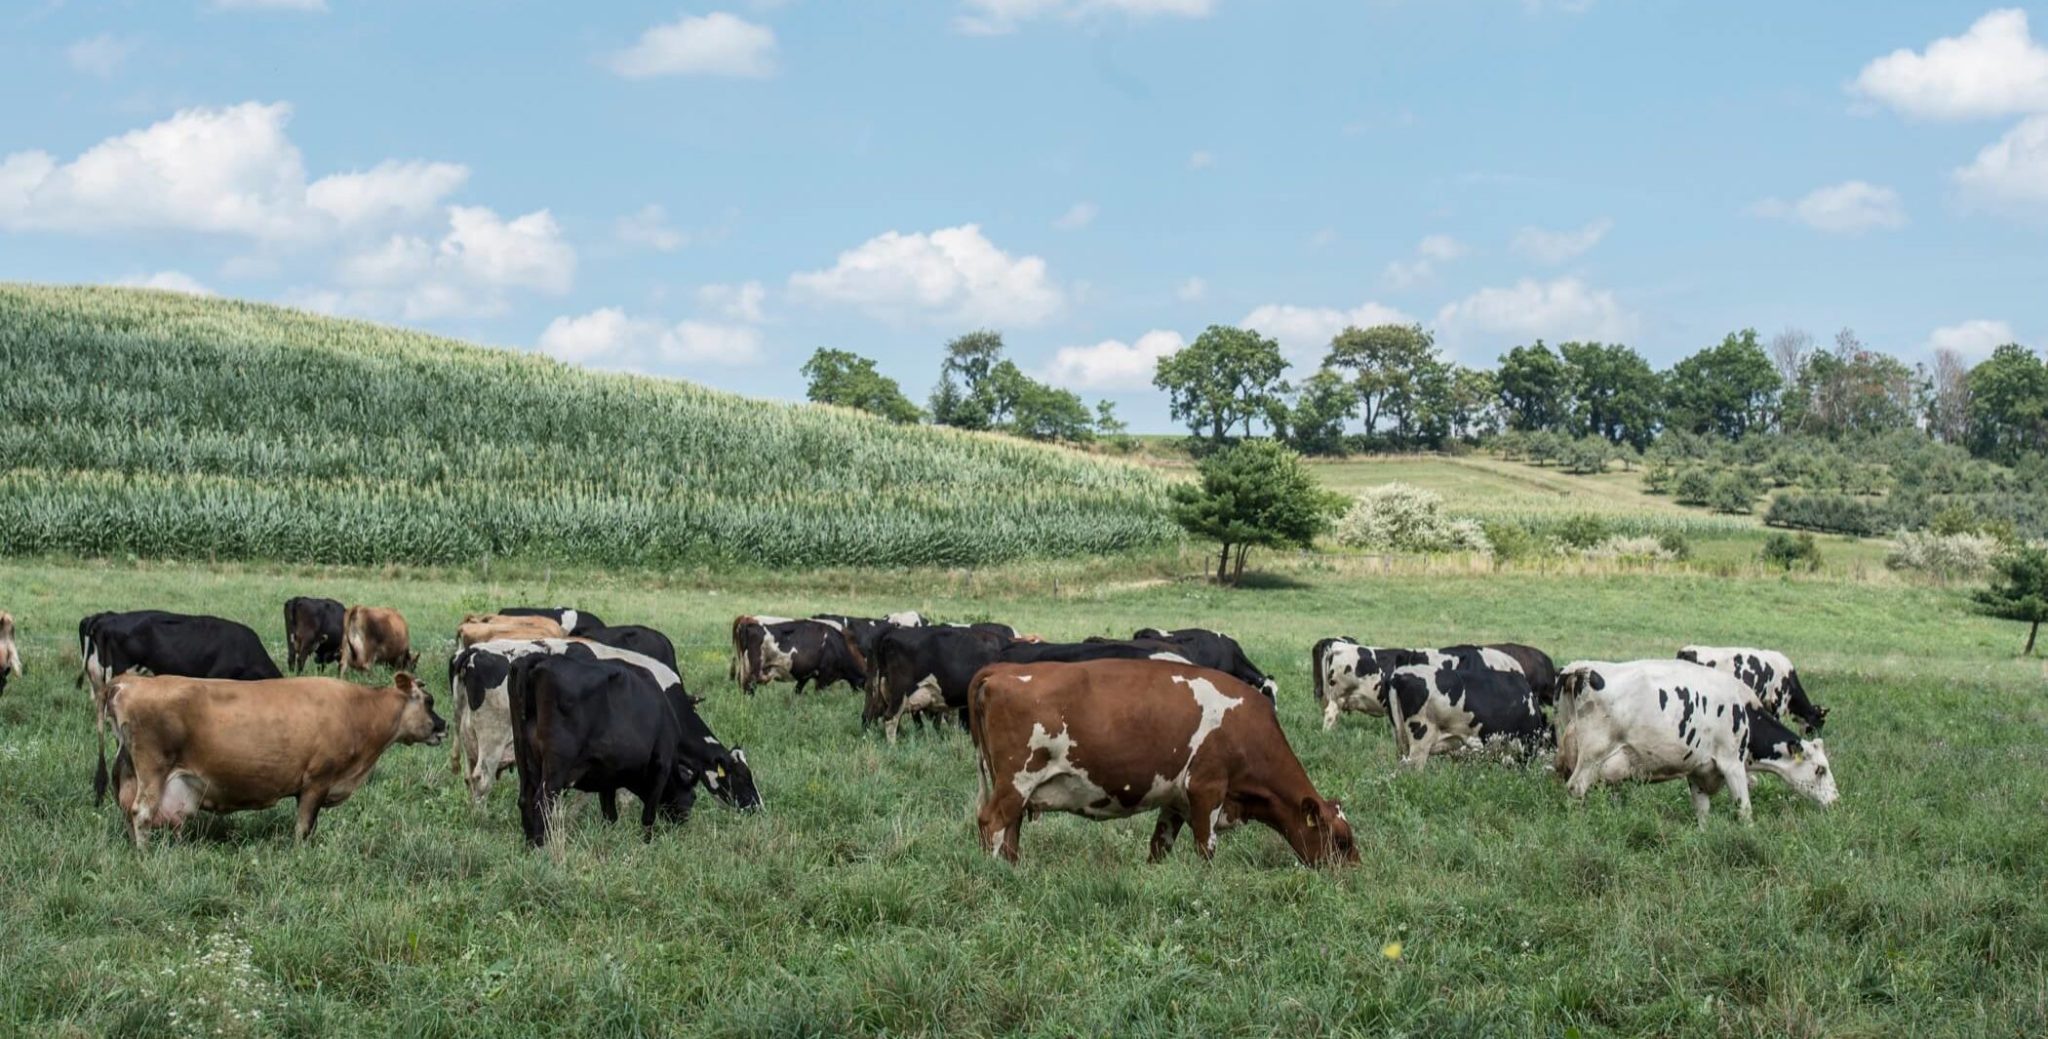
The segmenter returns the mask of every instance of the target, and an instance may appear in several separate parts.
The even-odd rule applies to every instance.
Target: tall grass
[[[1159,477],[1140,468],[992,436],[896,426],[855,412],[757,401],[672,380],[587,372],[542,358],[265,306],[132,290],[0,285],[0,447],[12,470],[0,480],[0,542],[10,550],[189,558],[223,556],[330,563],[462,563],[488,555],[607,565],[665,565],[733,560],[770,565],[958,565],[1126,550],[1171,538]]]

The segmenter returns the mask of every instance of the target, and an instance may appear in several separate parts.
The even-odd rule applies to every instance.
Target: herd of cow
[[[1187,825],[1206,859],[1223,829],[1254,820],[1279,831],[1304,863],[1357,861],[1358,851],[1341,805],[1318,794],[1278,723],[1278,687],[1227,634],[1200,629],[1141,629],[1128,638],[1054,643],[998,623],[934,624],[909,611],[883,618],[738,616],[732,624],[730,677],[749,695],[762,683],[793,682],[798,693],[843,682],[863,694],[862,728],[879,724],[893,743],[904,720],[956,718],[969,731],[979,761],[979,829],[985,850],[1014,862],[1023,820],[1049,810],[1102,819],[1158,812],[1150,857],[1164,857]],[[80,686],[90,684],[98,727],[114,729],[118,750],[110,772],[102,743],[95,799],[111,788],[138,846],[153,828],[179,826],[196,811],[234,812],[296,799],[300,839],[312,834],[320,810],[346,801],[393,743],[439,744],[448,728],[421,678],[405,619],[395,610],[298,597],[284,604],[289,667],[334,665],[337,677],[284,677],[253,630],[233,620],[156,611],[93,614],[79,621]],[[1392,650],[1330,637],[1311,649],[1314,694],[1327,730],[1349,711],[1387,718],[1398,760],[1419,769],[1435,754],[1481,750],[1528,758],[1551,753],[1572,797],[1621,780],[1687,780],[1702,825],[1713,794],[1725,786],[1748,823],[1750,773],[1769,772],[1824,806],[1838,796],[1819,731],[1825,719],[1783,654],[1761,649],[1686,647],[1673,659],[1557,665],[1543,651],[1517,643]],[[620,789],[639,798],[643,831],[688,817],[700,788],[739,810],[762,805],[746,752],[715,737],[684,686],[672,641],[649,626],[610,626],[578,609],[520,607],[463,619],[447,669],[456,729],[452,760],[478,807],[504,770],[517,770],[521,827],[528,844],[545,844],[566,790],[596,792],[604,819],[615,822]],[[0,612],[0,688],[22,669],[11,616]],[[395,669],[390,687],[367,687],[344,679],[382,665]]]

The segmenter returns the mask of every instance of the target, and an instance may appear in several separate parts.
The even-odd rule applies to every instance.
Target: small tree
[[[1192,343],[1156,363],[1154,385],[1168,393],[1171,417],[1187,424],[1194,437],[1206,436],[1208,448],[1222,447],[1232,429],[1242,425],[1244,436],[1250,437],[1252,421],[1268,417],[1281,389],[1281,376],[1288,364],[1282,355],[1277,342],[1254,331],[1225,326],[1210,326]]]
[[[876,369],[874,361],[847,351],[819,348],[800,370],[808,380],[807,396],[810,401],[854,408],[882,416],[898,423],[915,423],[921,416],[920,410],[904,396],[897,382],[882,375]]]
[[[1170,489],[1172,518],[1193,536],[1220,542],[1216,582],[1233,585],[1241,577],[1249,547],[1307,546],[1329,527],[1336,512],[1345,505],[1342,498],[1322,489],[1296,453],[1270,440],[1246,441],[1208,455],[1200,462],[1198,483],[1176,485]]]
[[[1975,592],[1972,597],[1977,612],[1993,617],[2024,622],[2031,625],[2022,654],[2032,655],[2041,623],[2048,620],[2048,551],[2040,548],[2019,548],[1997,560],[1989,587]]]
[[[1692,467],[1684,470],[1679,476],[1675,484],[1675,498],[1680,504],[1703,505],[1708,503],[1714,491],[1713,477],[1705,468]]]
[[[1751,511],[1755,498],[1755,489],[1751,478],[1744,470],[1730,468],[1713,478],[1708,502],[1716,511],[1734,514],[1747,514]]]

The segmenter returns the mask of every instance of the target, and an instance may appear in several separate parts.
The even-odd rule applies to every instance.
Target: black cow
[[[743,692],[752,693],[757,684],[793,680],[800,696],[808,683],[821,689],[841,681],[858,690],[867,687],[868,661],[852,641],[852,636],[834,622],[805,619],[735,626],[741,655],[735,666]]]
[[[538,616],[550,618],[559,623],[568,635],[576,637],[587,637],[587,632],[606,627],[605,622],[593,613],[565,607],[542,608],[530,607],[510,607],[497,610],[498,614],[506,616]]]
[[[337,665],[340,659],[345,605],[334,599],[310,597],[293,597],[284,604],[285,629],[288,652],[288,666],[296,673],[302,673],[308,660],[318,665]]]
[[[1551,728],[1519,663],[1502,652],[1478,647],[1455,647],[1444,650],[1401,651],[1400,656],[1422,658],[1386,672],[1385,692],[1388,717],[1393,728],[1397,756],[1408,765],[1421,768],[1432,753],[1508,743],[1519,745],[1526,756],[1556,743]]]
[[[705,724],[679,682],[664,690],[643,666],[594,656],[583,647],[558,654],[533,654],[514,661],[509,677],[508,696],[515,736],[514,753],[519,776],[521,825],[528,844],[537,847],[546,843],[549,814],[562,792],[571,788],[598,793],[605,820],[617,821],[616,791],[626,788],[642,801],[643,839],[650,839],[657,814],[676,823],[688,818],[699,783],[736,808],[759,808],[761,800],[742,748],[726,749]]]
[[[1270,701],[1277,701],[1278,684],[1253,664],[1236,640],[1225,634],[1204,629],[1191,628],[1168,631],[1148,628],[1137,631],[1133,636],[1133,641],[1161,643],[1178,653],[1194,665],[1227,673],[1264,693]]]
[[[975,673],[992,663],[1071,663],[1111,659],[1169,659],[1185,663],[1185,659],[1163,644],[1103,640],[1078,643],[1050,643],[1017,639],[1002,633],[1014,630],[1003,624],[960,627],[945,626],[889,631],[878,643],[863,718],[864,727],[880,719],[891,742],[897,738],[902,716],[909,715],[922,720],[924,715],[956,712],[964,726],[968,687]]]
[[[607,646],[640,654],[655,660],[680,674],[674,645],[666,635],[654,628],[641,625],[620,625],[589,629],[578,636]]]
[[[1551,656],[1531,646],[1513,643],[1496,643],[1479,646],[1453,647],[1460,649],[1492,649],[1512,659],[1521,667],[1539,703],[1548,706],[1556,702],[1558,670]]]

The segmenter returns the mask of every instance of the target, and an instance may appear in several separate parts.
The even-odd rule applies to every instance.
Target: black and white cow
[[[1570,796],[1582,800],[1592,786],[1634,779],[1650,782],[1686,778],[1699,824],[1704,827],[1712,794],[1725,786],[1736,801],[1742,822],[1751,823],[1750,770],[1777,774],[1801,794],[1826,807],[1839,797],[1823,740],[1803,740],[1763,708],[1753,689],[1725,672],[1686,661],[1652,660],[1625,663],[1577,662],[1566,668],[1560,678],[1558,775],[1567,777]]]
[[[735,622],[735,646],[739,656],[734,669],[742,689],[750,695],[758,684],[793,681],[800,696],[811,683],[822,689],[842,680],[856,690],[867,687],[868,663],[842,625],[831,621],[804,619],[765,623],[764,619],[744,617]]]
[[[891,743],[897,739],[901,720],[907,715],[922,721],[926,714],[955,713],[964,726],[968,688],[975,673],[992,663],[1073,663],[1113,659],[1157,659],[1183,663],[1189,662],[1170,646],[1156,642],[1092,641],[1077,643],[1052,643],[1006,636],[1007,625],[984,624],[965,627],[937,626],[920,629],[893,629],[879,640],[863,716],[863,728],[880,720]]]
[[[1387,712],[1384,683],[1395,669],[1423,663],[1425,650],[1367,647],[1346,636],[1319,640],[1312,649],[1312,672],[1316,701],[1323,708],[1325,730],[1333,729],[1343,711],[1355,711],[1383,718]],[[1493,651],[1496,664],[1504,658],[1522,672],[1539,704],[1547,706],[1554,698],[1556,667],[1548,655],[1527,645],[1507,643],[1482,646],[1463,645],[1444,648],[1441,653],[1469,654],[1484,650]]]
[[[1677,659],[1698,664],[1731,674],[1756,693],[1763,707],[1780,718],[1790,715],[1801,720],[1807,736],[1817,735],[1821,730],[1828,712],[1810,700],[1796,671],[1786,655],[1772,650],[1742,647],[1713,647],[1689,645],[1678,650]]]
[[[673,643],[665,634],[654,628],[642,625],[619,625],[589,629],[577,636],[607,646],[640,654],[664,664],[672,671],[680,672]]]
[[[832,614],[815,614],[810,619],[839,626],[845,632],[862,660],[868,660],[874,655],[875,645],[883,633],[892,628],[901,627],[915,628],[925,626],[924,618],[915,611],[903,611],[880,618],[874,618]]]
[[[1277,701],[1278,687],[1276,682],[1253,664],[1235,639],[1222,633],[1198,628],[1167,630],[1146,627],[1133,634],[1133,641],[1158,643],[1183,657],[1196,666],[1224,672],[1263,692],[1270,701]]]
[[[606,627],[605,622],[594,613],[567,607],[508,607],[496,611],[501,616],[533,616],[546,617],[559,623],[569,636],[585,637],[589,631]]]
[[[1456,647],[1445,650],[1406,651],[1422,659],[1392,667],[1384,681],[1387,714],[1393,730],[1397,756],[1405,764],[1420,769],[1434,753],[1510,745],[1527,757],[1553,744],[1552,731],[1519,664],[1501,652],[1483,647]]]

